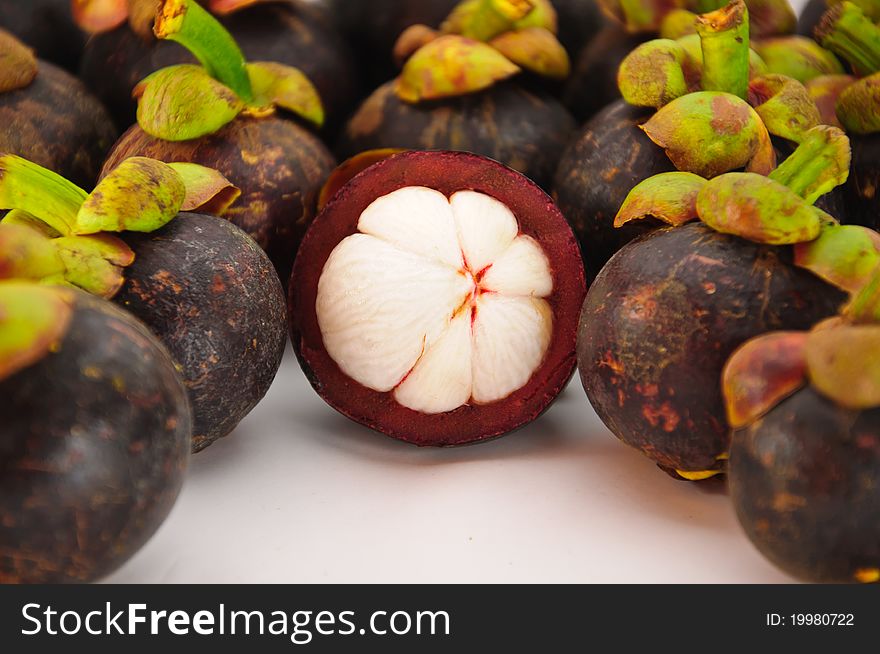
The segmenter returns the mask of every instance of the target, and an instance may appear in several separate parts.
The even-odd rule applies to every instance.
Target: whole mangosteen
[[[759,551],[783,570],[808,582],[877,583],[880,579],[880,497],[875,483],[880,473],[880,390],[876,384],[880,345],[880,330],[877,326],[875,278],[869,314],[853,313],[817,326],[812,332],[773,332],[747,342],[733,354],[724,369],[723,385],[729,420],[733,428],[728,469],[730,494],[740,524]]]
[[[0,133],[0,152],[20,155],[60,173],[81,185],[94,185],[103,158],[117,136],[113,123],[101,104],[78,79],[54,65],[35,59],[31,51],[9,34],[0,29],[0,57],[4,62],[0,75],[0,124],[4,125]]]
[[[552,202],[537,186],[519,173],[485,158],[461,152],[408,152],[383,160],[355,177],[335,195],[307,232],[294,265],[289,298],[292,343],[307,377],[320,396],[342,414],[377,431],[417,445],[446,446],[473,443],[506,434],[540,416],[564,387],[573,372],[577,313],[586,289],[578,246],[569,227]]]
[[[180,491],[190,454],[190,412],[185,390],[167,352],[139,321],[105,301],[76,290],[8,280],[0,282],[0,456],[0,583],[54,583],[95,581],[115,570],[142,547],[168,515]]]
[[[282,288],[269,258],[246,233],[219,217],[179,212],[183,209],[222,212],[223,207],[235,201],[238,191],[215,171],[191,164],[166,164],[145,158],[132,158],[123,162],[88,195],[64,179],[19,158],[0,157],[0,208],[13,210],[0,224],[0,237],[5,233],[11,251],[19,252],[16,276],[49,283],[73,285],[116,302],[143,321],[170,352],[188,392],[193,411],[192,448],[197,452],[231,432],[265,395],[280,366],[287,335],[286,304]],[[30,241],[20,235],[23,228]]]
[[[486,12],[472,13],[468,2],[456,6],[439,31],[416,25],[401,36],[395,53],[405,62],[400,77],[379,87],[361,106],[346,125],[335,152],[343,160],[364,151],[383,148],[461,150],[489,156],[516,169],[547,188],[574,122],[563,106],[546,92],[527,90],[509,78],[523,70],[552,79],[564,79],[570,68],[567,54],[554,35],[555,16],[523,3],[523,11],[507,18],[497,14],[490,22]]]
[[[36,51],[37,55],[42,59],[50,61],[72,72],[76,72],[86,38],[74,21],[71,9],[71,0],[0,0],[0,28],[10,32]]]
[[[327,113],[327,131],[332,133],[356,103],[361,92],[351,52],[334,30],[290,2],[253,3],[226,0],[222,2],[206,2],[233,36],[249,60],[278,62],[301,69],[316,86]],[[79,17],[83,27],[94,33],[84,52],[80,75],[86,83],[107,106],[121,127],[134,124],[137,104],[132,97],[132,89],[150,74],[165,67],[196,62],[196,58],[184,49],[156,39],[152,31],[156,3],[147,2],[149,11],[142,13],[122,14],[100,21],[87,14]],[[92,4],[97,12],[102,3],[88,0],[84,12]]]
[[[724,417],[719,375],[730,353],[750,338],[774,329],[807,329],[820,320],[836,313],[846,295],[821,277],[794,264],[790,245],[817,239],[828,216],[811,206],[818,193],[845,179],[848,161],[840,161],[818,174],[799,165],[781,165],[775,180],[751,173],[729,173],[707,181],[688,173],[664,173],[637,186],[621,210],[622,217],[653,215],[677,226],[656,230],[628,244],[615,254],[592,283],[581,313],[578,341],[578,361],[582,383],[592,404],[607,427],[624,442],[642,451],[664,469],[686,479],[703,479],[723,471],[729,443],[729,429]],[[841,145],[839,129],[813,128],[831,134],[828,156]],[[800,154],[813,161],[819,151],[806,147]],[[697,216],[703,221],[683,225]]]
[[[106,175],[127,158],[138,155],[168,162],[190,162],[218,170],[242,192],[240,198],[225,216],[249,234],[269,254],[283,283],[287,282],[295,252],[304,231],[313,218],[318,192],[336,162],[318,138],[289,115],[279,114],[277,107],[319,125],[323,119],[323,110],[316,90],[299,70],[276,63],[246,63],[225,29],[198,5],[186,0],[165,0],[155,26],[160,37],[177,40],[210,60],[215,79],[204,68],[190,65],[173,66],[154,73],[138,87],[139,105],[138,124],[129,129],[113,148],[106,161],[102,175]],[[194,87],[202,88],[203,93],[191,93]]]

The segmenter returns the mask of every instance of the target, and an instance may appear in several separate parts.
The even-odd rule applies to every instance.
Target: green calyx
[[[837,115],[838,100],[841,94],[856,81],[855,77],[848,75],[824,75],[812,79],[805,84],[808,93],[819,111],[821,123],[837,127],[843,127]]]
[[[0,94],[25,88],[33,82],[38,73],[38,64],[33,52],[6,30],[0,29]]]
[[[818,125],[805,132],[797,149],[778,167],[769,174],[770,178],[784,185],[804,199],[807,203],[812,204],[820,197],[847,181],[851,159],[851,149],[849,139],[840,129],[825,125]]]
[[[16,373],[36,363],[58,347],[66,332],[73,312],[69,294],[66,290],[19,281],[0,280],[0,381],[7,379]]]
[[[696,23],[699,15],[687,9],[673,9],[666,14],[663,18],[660,25],[659,32],[660,37],[664,39],[678,39],[685,36],[697,33]]]
[[[821,123],[821,117],[817,107],[804,85],[792,78],[777,74],[769,74],[752,79],[748,85],[749,102],[761,118],[771,134],[799,143],[810,129]]]
[[[690,91],[685,71],[687,53],[676,41],[668,39],[655,39],[642,44],[637,47],[625,57],[618,70],[618,86],[624,100],[632,105],[659,108]]]
[[[277,107],[286,110],[318,126],[323,124],[324,112],[317,90],[299,69],[267,61],[248,63],[232,37],[213,16],[192,0],[161,0],[153,31],[159,39],[174,41],[187,48],[200,62],[201,66],[181,65],[164,68],[145,78],[133,91],[138,103],[138,122],[144,131],[157,138],[170,141],[188,140],[215,133],[240,115],[259,117],[273,114]]]
[[[808,337],[805,350],[808,377],[813,387],[838,405],[853,410],[863,410],[880,406],[880,324],[847,324],[843,323],[836,326],[812,331]]]
[[[816,30],[816,35],[821,45],[846,60],[859,75],[867,75],[880,71],[880,27],[876,26],[863,12],[861,8],[851,2],[844,2],[830,6]]]
[[[737,96],[743,99],[747,97],[749,74],[749,34],[748,11],[743,0],[734,0],[729,4],[717,10],[698,16],[696,28],[701,40],[703,60],[702,75],[702,88],[706,91],[723,91]]]
[[[822,227],[819,237],[812,241],[794,246],[794,264],[806,269],[833,285],[850,293],[856,293],[865,287],[880,263],[880,235],[872,229],[856,225],[841,225],[833,223],[825,223]]]
[[[641,127],[653,142],[662,147],[678,170],[691,172],[708,179],[725,172],[745,167],[749,171],[768,175],[775,165],[775,154],[766,127],[756,112],[744,101],[736,96],[720,92],[696,92],[679,97],[663,107]]]
[[[220,201],[226,205],[237,197],[237,190],[215,171],[191,164],[168,165],[154,160],[138,157],[127,159],[103,179],[91,194],[46,169],[13,155],[0,156],[0,209],[12,211],[0,222],[0,279],[26,279],[52,284],[73,285],[96,295],[109,298],[116,294],[124,281],[123,269],[134,261],[134,254],[126,244],[111,233],[126,231],[151,232],[164,226],[185,207],[195,209]]]
[[[629,192],[614,220],[614,227],[620,227],[634,220],[654,218],[672,226],[679,226],[698,218],[696,205],[698,195],[706,183],[705,179],[692,173],[678,171],[658,174],[648,178],[637,185]]]
[[[414,103],[464,95],[483,90],[524,70],[551,79],[564,79],[569,75],[571,66],[567,52],[556,37],[557,25],[556,13],[549,0],[465,0],[456,6],[438,31],[423,25],[413,25],[401,34],[394,48],[395,59],[403,66],[395,85],[396,94],[405,102]]]
[[[875,73],[856,81],[840,91],[836,105],[836,115],[843,127],[849,132],[855,134],[870,134],[880,131],[880,73]]]
[[[753,38],[758,39],[774,35],[789,34],[795,31],[797,23],[797,17],[789,0],[745,0],[749,10],[750,26],[750,31]]]
[[[767,72],[781,74],[795,79],[804,84],[810,80],[821,75],[840,74],[845,72],[843,66],[833,53],[825,49],[811,39],[796,35],[791,35],[764,39],[754,45],[754,49],[766,64]]]

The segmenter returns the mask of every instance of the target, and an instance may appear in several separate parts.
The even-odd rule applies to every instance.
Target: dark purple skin
[[[499,84],[481,92],[440,101],[410,104],[398,99],[392,81],[376,90],[361,106],[346,126],[336,148],[338,159],[344,160],[363,151],[380,148],[403,148],[417,150],[447,150],[468,151],[492,158],[528,176],[545,189],[549,188],[558,162],[575,126],[574,120],[560,103],[548,95],[527,91],[512,82]]]
[[[148,234],[125,234],[125,239],[137,255],[134,264],[126,269],[126,283],[113,300],[143,321],[169,350],[186,385],[193,411],[192,450],[197,453],[218,439],[229,434],[266,394],[279,368],[287,338],[286,300],[280,283],[269,260],[256,243],[238,228],[221,218],[183,212],[161,230]]]
[[[846,298],[844,294],[813,275],[792,265],[790,248],[764,246],[713,231],[701,223],[691,223],[680,227],[659,229],[623,247],[600,272],[589,291],[580,318],[577,360],[583,385],[600,418],[617,437],[646,454],[665,469],[693,471],[722,469],[719,457],[727,452],[729,436],[720,387],[721,370],[733,350],[750,338],[774,330],[804,330],[825,317],[834,316]]]
[[[16,154],[51,170],[87,189],[93,188],[104,157],[118,135],[113,123],[103,106],[77,78],[51,64],[40,61],[38,75],[30,85],[21,89],[0,94],[0,152]]]
[[[733,432],[728,470],[730,495],[740,522],[751,540],[764,556],[791,575],[812,582],[852,582],[880,567],[880,463],[880,409],[857,411],[838,406],[811,387],[804,387],[751,425]]]
[[[316,86],[325,108],[328,134],[336,128],[355,105],[361,92],[351,53],[335,32],[309,16],[282,5],[265,5],[245,9],[221,20],[234,37],[248,61],[271,61],[294,66],[302,70]],[[132,89],[149,74],[163,67],[184,63],[195,63],[195,58],[177,43],[141,39],[125,24],[118,29],[90,38],[84,53],[80,74],[86,83],[107,106],[120,126],[124,128],[134,123],[136,116],[136,103],[132,98]]]
[[[315,215],[318,194],[324,182],[336,165],[332,155],[317,137],[294,122],[281,117],[258,119],[240,117],[213,135],[182,142],[170,142],[156,139],[134,126],[121,137],[108,156],[102,175],[106,174],[125,159],[132,156],[145,156],[168,162],[192,162],[216,169],[242,191],[242,195],[223,216],[249,234],[267,252],[284,284],[289,280],[293,260],[303,234]]]
[[[852,153],[850,175],[846,183],[839,189],[843,196],[845,215],[840,217],[842,222],[863,225],[876,230],[880,227],[880,134],[850,135]]]
[[[617,24],[608,23],[581,52],[573,64],[572,73],[567,82],[563,95],[563,102],[578,121],[583,122],[620,97],[617,81],[617,73],[620,63],[632,50],[651,36],[643,34],[630,34]]]
[[[551,0],[557,13],[558,25],[558,38],[569,53],[574,57],[599,33],[606,23],[605,19],[595,0]]]
[[[167,352],[142,324],[110,303],[73,290],[74,298],[72,319],[58,351],[0,382],[0,535],[0,583],[50,583],[94,581],[112,572],[139,550],[164,520],[178,496],[189,460],[190,414],[186,393]]]
[[[638,126],[652,115],[654,110],[634,107],[619,99],[591,119],[571,141],[560,161],[554,184],[554,197],[559,207],[571,225],[581,245],[588,279],[592,280],[614,253],[631,240],[658,227],[658,223],[647,220],[632,222],[618,229],[613,226],[614,218],[630,190],[649,176],[676,170],[661,148],[655,145]]]
[[[0,28],[7,30],[34,49],[39,57],[53,62],[75,73],[87,37],[72,20],[71,0],[0,0]]]

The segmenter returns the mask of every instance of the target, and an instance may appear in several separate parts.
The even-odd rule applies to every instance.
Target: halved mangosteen
[[[110,303],[77,290],[8,280],[0,281],[0,527],[0,583],[53,583],[94,581],[112,572],[139,550],[169,514],[181,487],[190,455],[190,411],[185,389],[167,352],[140,322]],[[0,243],[0,258],[7,254]]]
[[[386,159],[362,172],[336,194],[307,232],[293,268],[289,301],[292,341],[304,371],[317,392],[331,406],[352,419],[385,434],[418,445],[449,446],[476,442],[505,434],[535,419],[556,397],[573,373],[577,314],[586,290],[577,240],[549,197],[523,175],[483,157],[460,152],[409,152]]]
[[[102,161],[117,135],[113,122],[102,105],[77,78],[49,63],[35,59],[31,51],[11,35],[0,28],[0,58],[4,62],[0,74],[0,153],[16,154],[59,172],[80,185],[94,185]]]

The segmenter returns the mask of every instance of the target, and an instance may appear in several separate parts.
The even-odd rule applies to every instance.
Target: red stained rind
[[[378,163],[355,178],[335,195],[306,233],[291,276],[289,304],[292,342],[301,364],[312,385],[327,403],[351,419],[388,435],[417,445],[446,446],[467,444],[500,436],[532,421],[546,409],[564,387],[574,371],[577,319],[586,291],[580,251],[572,231],[552,200],[530,180],[502,165],[479,156],[460,152],[407,152]],[[404,408],[389,394],[366,388],[343,373],[325,350],[315,310],[318,282],[327,259],[340,240],[356,232],[359,216],[375,199],[407,186],[428,186],[449,196],[460,190],[473,190],[492,196],[507,205],[519,220],[521,232],[535,238],[551,259],[554,290],[547,299],[554,314],[553,335],[544,361],[526,385],[501,401],[486,405],[467,405],[446,413],[430,415]]]

